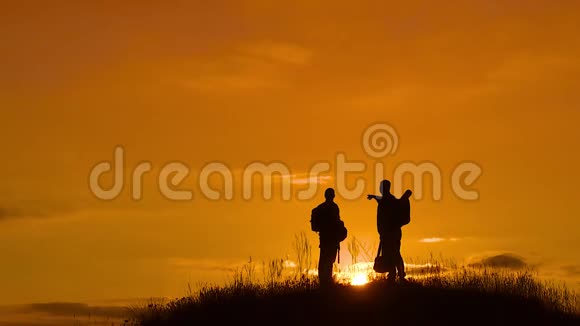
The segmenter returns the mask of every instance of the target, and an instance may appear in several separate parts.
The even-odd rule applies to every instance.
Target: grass
[[[362,286],[340,285],[322,290],[309,269],[313,264],[309,257],[310,247],[305,237],[296,236],[295,247],[301,257],[292,275],[284,275],[285,261],[280,259],[262,263],[261,274],[257,270],[257,264],[251,260],[237,271],[230,282],[223,286],[206,286],[186,297],[165,303],[152,303],[147,306],[134,309],[134,324],[143,326],[158,325],[169,325],[222,324],[226,323],[267,325],[284,324],[308,325],[315,324],[334,325],[371,324],[452,324],[501,325],[506,324],[580,325],[578,294],[561,285],[540,281],[532,270],[516,271],[501,269],[459,267],[452,262],[434,259],[415,265],[419,266],[406,283],[388,284],[383,276],[369,273],[370,282]],[[348,250],[357,254],[364,250],[355,249],[353,243]]]
[[[163,304],[154,304],[137,311],[137,320],[139,325],[185,325],[233,322],[244,324],[277,324],[289,322],[304,325],[321,323],[338,325],[357,324],[361,322],[383,323],[394,322],[409,324],[455,324],[459,323],[476,324],[541,324],[550,325],[563,324],[578,325],[577,304],[574,294],[563,288],[554,288],[537,281],[530,272],[512,273],[499,273],[491,271],[477,271],[463,270],[453,275],[431,276],[401,284],[392,285],[380,278],[362,287],[343,285],[323,290],[319,288],[317,282],[307,277],[270,284],[258,283],[232,283],[223,287],[209,286],[202,289],[196,294]]]

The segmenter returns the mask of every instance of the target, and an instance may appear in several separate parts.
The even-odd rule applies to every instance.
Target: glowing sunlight
[[[369,281],[368,274],[359,272],[352,275],[352,277],[350,281],[350,284],[354,286],[359,286],[367,284]]]

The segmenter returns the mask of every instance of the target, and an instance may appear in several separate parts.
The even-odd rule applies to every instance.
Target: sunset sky
[[[357,177],[366,180],[365,194],[376,192],[371,169],[380,160],[389,179],[400,162],[433,162],[443,174],[442,200],[434,200],[428,177],[425,198],[412,200],[412,222],[404,227],[402,253],[405,258],[427,258],[431,253],[462,262],[478,257],[510,252],[541,271],[544,277],[567,281],[570,287],[580,288],[580,182],[578,145],[580,114],[580,4],[572,1],[424,1],[405,4],[393,1],[322,2],[226,1],[6,1],[0,7],[0,143],[3,153],[0,163],[0,305],[58,302],[105,303],[152,297],[184,296],[188,284],[225,281],[231,268],[251,258],[259,261],[277,257],[292,259],[293,235],[306,231],[317,253],[317,237],[309,228],[310,210],[323,200],[322,189],[335,186],[336,178],[329,172],[314,199],[284,201],[276,189],[271,200],[264,200],[259,192],[249,200],[242,199],[242,172],[251,162],[283,162],[295,176],[306,177],[311,165],[327,161],[334,167],[337,153],[343,153],[349,161],[364,161],[369,171],[349,176],[346,182],[353,188]],[[125,185],[119,197],[109,202],[98,199],[90,192],[89,173],[98,162],[112,161],[116,145],[125,148]],[[376,204],[363,198],[348,199],[336,197],[350,235],[376,246]],[[210,162],[222,162],[234,172],[234,199],[207,200],[198,185],[199,171]],[[365,128],[380,122],[391,124],[400,138],[397,152],[378,160],[366,154],[360,141]],[[178,188],[193,190],[193,200],[178,202],[162,197],[157,180],[161,167],[176,160],[190,167],[190,174]],[[453,169],[464,161],[475,162],[484,172],[470,188],[479,191],[479,201],[458,199],[450,187]],[[143,200],[131,200],[131,172],[141,161],[150,161],[154,170],[144,175]],[[112,173],[102,176],[102,187],[112,184]],[[345,264],[351,261],[344,244],[342,255]],[[213,175],[211,184],[219,188],[219,176]]]

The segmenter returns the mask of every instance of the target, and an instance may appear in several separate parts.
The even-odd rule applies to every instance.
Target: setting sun
[[[350,281],[350,284],[355,286],[359,286],[367,284],[369,282],[368,275],[369,274],[363,273],[357,273],[353,275]]]

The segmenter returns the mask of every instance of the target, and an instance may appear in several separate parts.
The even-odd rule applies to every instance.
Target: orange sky
[[[461,260],[490,251],[515,253],[544,268],[546,274],[578,286],[580,265],[578,142],[580,68],[579,5],[571,1],[469,1],[416,2],[404,5],[385,2],[328,3],[255,1],[225,2],[134,2],[102,1],[95,3],[27,1],[3,4],[0,13],[0,144],[4,154],[0,166],[0,290],[0,304],[63,301],[80,302],[184,294],[188,282],[219,281],[227,277],[224,269],[251,256],[262,260],[290,254],[293,235],[304,230],[315,241],[308,224],[310,209],[322,199],[288,202],[255,198],[246,202],[237,191],[232,201],[208,201],[196,187],[195,175],[207,162],[222,161],[237,172],[253,161],[281,161],[297,174],[304,174],[317,161],[333,161],[337,152],[345,153],[348,159],[376,163],[360,148],[363,129],[379,121],[395,126],[401,140],[395,156],[386,158],[387,177],[398,162],[434,161],[444,173],[443,200],[413,200],[413,220],[404,230],[403,256],[426,257],[430,252]],[[155,173],[145,175],[144,200],[132,202],[128,185],[114,202],[99,201],[88,191],[89,170],[100,161],[111,160],[116,145],[125,147],[127,168],[149,160],[156,171],[171,160],[185,162],[193,172],[182,186],[195,190],[192,202],[169,202],[158,193]],[[336,198],[350,233],[369,243],[376,242],[374,204],[364,199],[348,200]],[[481,193],[479,201],[461,201],[449,189],[450,171],[465,160],[476,162],[484,171],[474,186]],[[458,239],[433,244],[418,241],[430,237]]]

